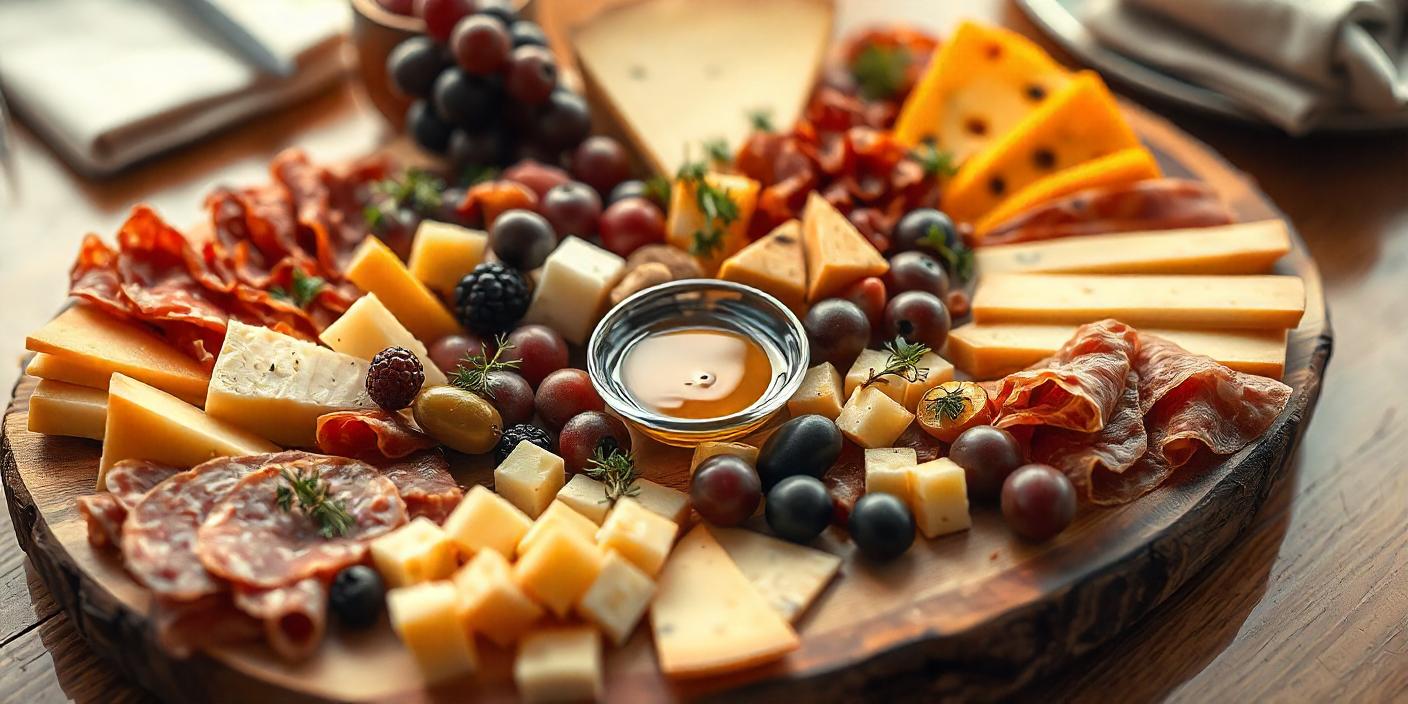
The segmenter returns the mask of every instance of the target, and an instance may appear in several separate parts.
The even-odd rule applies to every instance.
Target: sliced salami
[[[463,497],[463,492],[449,471],[449,466],[442,452],[437,449],[422,451],[396,461],[381,463],[379,467],[384,475],[394,484],[405,503],[409,519],[423,516],[441,524]]]
[[[108,492],[79,497],[77,501],[80,514],[87,524],[89,542],[96,547],[116,546],[120,540],[122,525],[130,509],[134,506],[156,485],[183,470],[164,464],[143,460],[123,460],[110,467],[107,474]]]
[[[268,589],[235,588],[234,603],[239,610],[262,623],[267,642],[284,659],[294,661],[306,659],[315,652],[322,639],[326,626],[328,589],[318,578],[307,578],[287,586]]]

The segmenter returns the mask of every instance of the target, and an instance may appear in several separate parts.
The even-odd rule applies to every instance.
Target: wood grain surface
[[[1301,230],[1321,267],[1340,342],[1317,416],[1291,470],[1278,482],[1242,540],[1134,630],[1070,666],[1063,675],[1028,688],[1026,696],[1043,701],[1170,698],[1188,701],[1349,699],[1380,702],[1403,697],[1408,681],[1408,588],[1403,575],[1408,539],[1403,508],[1408,485],[1403,469],[1408,432],[1402,418],[1405,383],[1397,373],[1408,360],[1408,315],[1403,308],[1404,279],[1408,274],[1408,135],[1328,136],[1296,141],[1263,129],[1224,125],[1175,112],[1173,118],[1254,176]],[[21,127],[18,137],[18,189],[0,192],[0,288],[10,302],[0,308],[0,345],[17,360],[24,332],[40,324],[62,302],[63,276],[83,231],[111,232],[133,201],[148,200],[176,219],[195,217],[201,194],[216,182],[237,183],[260,179],[268,158],[285,145],[305,145],[318,159],[348,156],[370,148],[383,139],[378,121],[346,88],[288,112],[229,132],[194,149],[141,168],[120,182],[93,185],[70,173]],[[92,655],[25,565],[7,524],[0,533],[0,701],[130,701],[145,699]],[[1020,17],[1000,3],[981,3],[964,11],[985,13],[1030,33]],[[903,12],[878,2],[873,13]],[[932,4],[906,3],[911,11]]]

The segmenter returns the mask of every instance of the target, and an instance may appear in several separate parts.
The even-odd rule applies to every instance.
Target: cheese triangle
[[[780,225],[762,238],[750,244],[724,262],[719,272],[719,278],[755,287],[770,294],[795,311],[802,309],[805,305],[807,284],[805,254],[802,242],[801,223],[794,219]]]
[[[1159,177],[1161,173],[1153,155],[1142,147],[1132,147],[1070,167],[1040,179],[1008,197],[976,222],[973,233],[979,241],[990,232],[1010,219],[1037,205],[1090,188],[1116,186]]]
[[[775,610],[790,622],[795,623],[818,597],[839,570],[841,558],[836,555],[741,528],[725,528],[713,526],[709,530],[738,568]]]
[[[808,276],[808,300],[814,302],[836,294],[846,286],[864,277],[882,275],[888,271],[888,263],[843,214],[830,205],[819,193],[811,192],[804,208],[802,226]]]

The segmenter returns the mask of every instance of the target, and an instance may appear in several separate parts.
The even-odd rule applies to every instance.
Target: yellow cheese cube
[[[874,374],[886,368],[889,358],[889,353],[881,350],[865,349],[859,355],[845,376],[844,397],[850,400],[857,388]],[[900,404],[904,403],[910,382],[900,376],[888,375],[877,380],[871,385]]]
[[[506,557],[513,556],[519,542],[532,526],[532,520],[510,502],[482,485],[476,485],[469,491],[444,522],[444,530],[463,555],[474,555],[485,550],[495,551]]]
[[[914,414],[873,385],[858,390],[849,400],[836,420],[837,427],[848,439],[864,448],[877,448],[890,446],[913,420]]]
[[[108,398],[107,391],[46,379],[38,382],[30,399],[27,419],[29,431],[43,434],[82,437],[101,441],[104,435]]]
[[[444,579],[450,576],[457,566],[455,545],[441,528],[428,518],[422,516],[372,541],[369,548],[373,563],[390,587],[401,587]]]
[[[809,281],[808,288],[808,300],[814,302],[835,295],[848,285],[862,278],[883,275],[890,269],[888,262],[845,216],[838,211],[814,190],[809,194],[803,215],[803,232]]]
[[[687,493],[645,479],[637,479],[635,485],[637,492],[632,498],[643,507],[681,525],[687,519],[690,509],[690,499]]]
[[[810,414],[818,414],[833,420],[841,413],[844,396],[841,375],[832,364],[828,362],[811,368],[807,371],[797,391],[788,401],[788,410],[793,417]]]
[[[706,273],[711,275],[718,270],[723,260],[742,249],[748,243],[747,230],[755,208],[760,187],[758,182],[741,175],[717,173],[708,173],[703,177],[706,183],[726,193],[728,198],[737,206],[738,217],[726,225],[712,221],[698,206],[695,187],[687,181],[676,179],[673,184],[666,230],[668,243],[693,254]],[[708,252],[696,251],[697,233],[710,232],[720,228],[723,232],[718,245]]]
[[[535,599],[559,617],[565,617],[595,580],[602,567],[603,554],[595,545],[569,530],[557,526],[546,531],[532,543],[531,547],[514,566],[514,578],[516,583]]]
[[[916,450],[912,448],[874,448],[864,450],[865,488],[866,493],[888,493],[896,496],[908,503],[912,494],[911,487],[911,477],[913,468],[918,464]]]
[[[611,502],[607,500],[605,484],[579,472],[573,476],[557,494],[556,501],[565,504],[598,525],[604,521],[611,507]]]
[[[461,596],[460,619],[466,631],[481,634],[501,647],[510,647],[544,615],[543,609],[529,597],[513,579],[511,566],[507,558],[495,550],[483,550],[454,574],[453,581]]]
[[[527,441],[519,443],[498,467],[494,470],[495,490],[530,517],[536,519],[548,506],[565,483],[565,464],[562,458]]]
[[[930,352],[921,357],[918,367],[926,373],[925,379],[907,383],[904,398],[902,402],[907,410],[916,411],[919,403],[925,393],[943,383],[954,379],[954,365],[949,362],[934,352]]]
[[[948,458],[941,458],[916,466],[912,472],[912,509],[918,529],[927,539],[968,529],[971,525],[964,472],[961,467]]]
[[[618,501],[597,534],[598,544],[605,550],[616,550],[651,576],[656,575],[669,553],[679,528],[676,522],[648,509],[632,498],[623,498]]]
[[[584,345],[605,310],[609,293],[624,273],[625,260],[615,254],[574,236],[568,236],[547,259],[535,287],[533,300],[524,318],[525,322],[547,325],[560,333],[568,342]]]
[[[602,657],[600,640],[597,633],[589,627],[579,626],[538,631],[526,637],[520,645],[513,669],[514,681],[521,701],[533,704],[600,700],[603,695]]]
[[[483,261],[487,243],[487,233],[477,230],[472,230],[448,223],[426,220],[417,228],[408,262],[408,269],[414,277],[431,289],[447,297],[451,296],[458,282]]]
[[[616,646],[621,646],[628,640],[648,607],[655,590],[655,585],[652,579],[632,563],[616,552],[608,552],[604,560],[602,569],[577,606],[577,611],[606,634]]]
[[[319,339],[335,351],[357,358],[370,361],[378,353],[389,347],[402,347],[413,353],[421,362],[425,375],[424,386],[444,385],[449,382],[444,372],[431,360],[426,345],[411,334],[395,317],[374,293],[367,293],[352,304],[343,314],[320,333]]]
[[[564,530],[590,543],[594,543],[598,525],[591,520],[561,501],[553,501],[535,521],[517,545],[517,554],[521,556],[528,552],[536,541],[548,532],[554,530]]]
[[[460,596],[454,585],[446,580],[393,589],[387,592],[387,609],[393,629],[412,654],[427,682],[436,683],[474,672],[478,664],[473,641],[457,616],[460,604]]]
[[[346,278],[364,291],[375,293],[405,327],[419,340],[433,342],[444,336],[460,332],[459,324],[437,297],[423,284],[413,276],[391,249],[374,236],[367,236],[353,255],[344,273]]]
[[[752,286],[772,295],[794,311],[805,311],[806,291],[807,286],[805,255],[802,245],[801,222],[794,219],[781,224],[765,236],[753,242],[723,262],[718,274],[718,278]]]
[[[744,443],[708,441],[696,445],[691,460],[690,470],[692,475],[703,461],[711,457],[719,455],[729,455],[743,458],[749,465],[755,465],[758,458],[759,448]]]

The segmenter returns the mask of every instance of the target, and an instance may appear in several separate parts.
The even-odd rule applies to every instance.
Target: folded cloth
[[[1408,111],[1408,34],[1404,34],[1408,3],[1403,0],[1090,0],[1079,13],[1081,21],[1099,41],[1120,52],[1226,96],[1248,110],[1294,134],[1307,133],[1329,114],[1389,114]]]
[[[335,82],[347,70],[343,33],[350,19],[346,2],[337,0],[211,0],[279,60],[294,67],[292,74],[284,78],[258,69],[227,38],[217,35],[184,0],[4,0],[0,7],[0,83],[15,112],[76,169],[90,175],[108,175],[144,158],[197,139],[223,127],[309,95]]]

